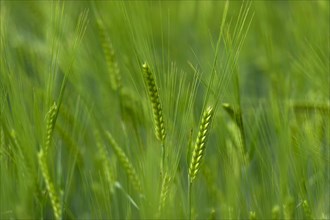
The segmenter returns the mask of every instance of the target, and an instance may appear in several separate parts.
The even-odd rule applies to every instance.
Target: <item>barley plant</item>
[[[0,219],[275,219],[330,219],[330,79],[329,60],[330,2],[325,0],[303,1],[207,1],[59,1],[36,1],[1,0],[0,5]]]

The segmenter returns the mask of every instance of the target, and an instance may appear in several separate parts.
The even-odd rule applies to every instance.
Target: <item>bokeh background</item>
[[[1,45],[0,90],[1,172],[0,219],[54,218],[53,211],[37,160],[37,154],[44,142],[47,113],[53,101],[61,103],[52,138],[52,144],[47,163],[63,212],[63,219],[187,218],[187,176],[190,142],[194,143],[201,114],[206,104],[217,105],[216,113],[202,166],[193,189],[192,218],[229,219],[258,218],[263,219],[302,218],[329,219],[330,178],[329,169],[329,84],[329,36],[329,2],[321,0],[308,1],[73,1],[0,1]],[[161,180],[159,176],[160,145],[154,136],[152,114],[141,66],[144,61],[149,63],[155,76],[162,104],[167,135],[166,144],[169,154],[169,173],[172,178],[163,211],[159,211]],[[142,183],[143,195],[135,192],[125,170],[104,135],[105,131],[110,131],[135,168]],[[228,103],[245,123],[240,126],[221,104]],[[65,80],[65,90],[61,89]]]

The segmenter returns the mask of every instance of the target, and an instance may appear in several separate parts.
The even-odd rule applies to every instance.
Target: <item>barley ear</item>
[[[163,179],[161,189],[159,205],[159,214],[162,213],[163,210],[165,206],[168,195],[169,187],[171,181],[171,177],[166,173],[165,172]]]
[[[209,107],[204,111],[200,125],[198,135],[195,144],[189,168],[189,178],[191,183],[192,183],[194,179],[195,179],[200,167],[202,158],[204,156],[205,152],[206,143],[210,128],[211,121],[213,116],[213,107]]]
[[[99,17],[97,20],[97,25],[101,44],[106,61],[109,73],[111,86],[114,91],[120,91],[122,87],[120,72],[114,49],[113,48],[109,35],[106,32],[103,21]]]
[[[163,117],[162,108],[156,83],[155,78],[150,69],[149,65],[145,62],[142,67],[143,67],[144,75],[147,86],[149,98],[152,105],[153,114],[155,126],[155,133],[158,140],[163,141],[165,140],[166,133],[164,123]]]
[[[110,159],[109,161],[108,153],[104,145],[104,144],[101,143],[99,134],[96,131],[95,134],[97,140],[96,145],[97,143],[98,152],[101,158],[102,162],[103,173],[105,177],[107,182],[108,182],[111,193],[115,192],[114,191],[115,182],[115,178],[111,170]]]
[[[55,102],[54,103],[51,107],[48,113],[47,112],[46,133],[44,147],[44,153],[47,155],[49,147],[50,147],[52,135],[53,133],[55,123],[55,119],[57,112],[58,107],[57,106]]]
[[[107,137],[115,153],[124,169],[133,187],[137,192],[141,193],[142,191],[141,183],[138,177],[137,173],[135,169],[126,155],[123,150],[119,147],[117,143],[114,139],[110,132],[106,132]]]
[[[54,214],[56,220],[58,220],[62,219],[62,213],[60,201],[57,195],[53,184],[51,180],[46,161],[46,156],[43,151],[42,148],[38,154],[38,160],[42,175],[46,185],[47,192],[49,196],[53,210]]]
[[[240,108],[233,108],[230,104],[226,103],[223,103],[222,106],[236,124],[240,131],[240,134],[241,144],[243,148],[244,153],[245,155],[250,157],[250,159],[252,158],[254,153],[254,149],[251,149],[250,152],[247,152],[246,145],[245,134],[243,121],[242,114],[242,110],[241,112]]]

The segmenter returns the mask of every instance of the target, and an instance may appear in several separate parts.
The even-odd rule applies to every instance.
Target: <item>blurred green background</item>
[[[46,133],[47,112],[54,101],[60,104],[47,163],[52,181],[60,201],[64,219],[90,219],[187,218],[187,175],[190,142],[194,143],[202,111],[206,104],[217,106],[203,163],[193,188],[192,207],[192,219],[254,219],[292,219],[328,219],[330,215],[329,135],[330,83],[329,73],[330,29],[329,1],[116,1],[2,1],[1,8],[0,124],[1,170],[0,219],[43,219],[54,218],[53,210],[37,160],[37,153],[41,149]],[[147,95],[141,66],[144,61],[149,63],[155,76],[164,113],[165,126],[167,130],[168,168],[171,179],[164,210],[159,210],[162,179],[159,174],[160,144],[155,138],[151,108]],[[123,166],[112,149],[104,131],[110,131],[135,168],[142,183],[143,193],[135,192]],[[242,119],[244,124],[236,123],[223,106],[227,102]],[[111,181],[106,180],[111,172]]]

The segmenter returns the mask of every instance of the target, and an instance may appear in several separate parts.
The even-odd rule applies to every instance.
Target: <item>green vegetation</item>
[[[0,219],[318,219],[330,219],[330,85],[329,0],[309,1],[53,1],[0,1],[0,16]]]

